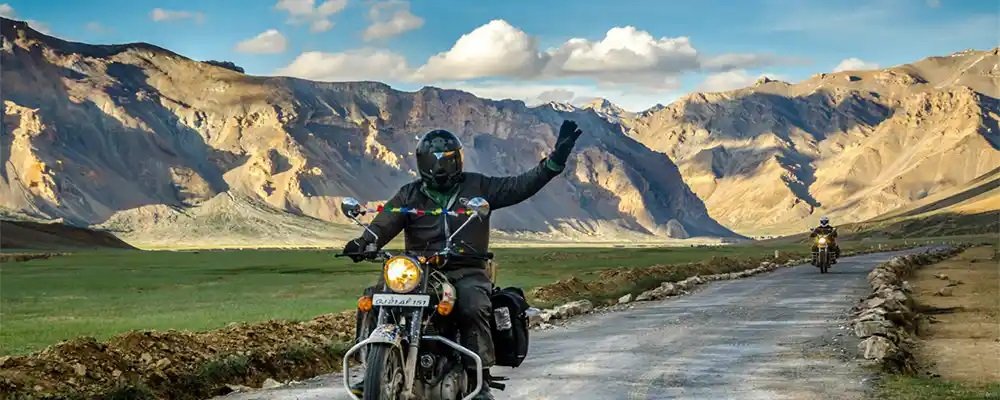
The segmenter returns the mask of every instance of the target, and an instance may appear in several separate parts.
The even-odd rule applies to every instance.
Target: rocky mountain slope
[[[970,234],[995,234],[1000,228],[1000,166],[991,171],[964,184],[928,196],[913,203],[867,221],[844,225],[842,231],[848,233],[856,233],[862,236],[884,235],[895,236],[913,235],[932,236]]]
[[[20,22],[2,19],[3,152],[0,156],[0,207],[40,218],[60,218],[77,225],[101,224],[138,237],[162,239],[165,230],[182,242],[201,242],[185,226],[219,226],[222,233],[232,226],[255,227],[245,236],[267,235],[273,228],[282,232],[277,242],[314,230],[342,230],[336,204],[344,195],[373,200],[389,198],[398,186],[415,178],[412,152],[418,135],[433,128],[450,129],[464,140],[468,169],[495,174],[514,174],[534,166],[550,149],[562,119],[575,119],[587,133],[568,171],[529,202],[498,213],[493,227],[510,232],[530,232],[555,238],[626,236],[636,238],[734,235],[707,215],[703,202],[685,185],[671,159],[624,135],[620,128],[588,110],[562,110],[548,106],[529,108],[519,101],[488,101],[460,91],[425,88],[416,92],[401,92],[375,82],[322,83],[282,77],[256,77],[188,58],[148,44],[100,46],[69,42],[40,34]],[[277,210],[282,218],[260,217]],[[300,218],[303,223],[288,223],[287,218]],[[206,230],[207,239],[220,239]]]
[[[880,70],[819,74],[795,85],[763,78],[749,88],[719,93],[693,93],[665,107],[651,109],[621,121],[626,134],[675,160],[685,180],[706,204],[711,217],[743,234],[790,233],[804,230],[822,215],[830,215],[836,224],[866,220],[931,195],[963,184],[1000,166],[1000,71],[998,49],[986,51],[967,51]]]

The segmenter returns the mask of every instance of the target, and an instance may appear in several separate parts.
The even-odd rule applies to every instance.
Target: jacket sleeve
[[[810,236],[808,237],[816,237],[817,235],[817,229],[811,229],[810,232]]]
[[[380,249],[398,235],[406,225],[407,215],[402,213],[382,212],[375,217],[369,227],[373,231],[378,235],[377,241],[367,230],[362,234],[362,239],[366,244],[373,243]],[[391,207],[396,208],[404,206],[407,202],[407,187],[403,187],[398,191],[396,195],[385,204],[386,208]]]
[[[519,203],[531,197],[544,187],[544,186],[562,171],[555,169],[544,160],[530,170],[517,176],[501,177],[483,177],[481,191],[483,197],[489,202],[492,209],[498,209]]]

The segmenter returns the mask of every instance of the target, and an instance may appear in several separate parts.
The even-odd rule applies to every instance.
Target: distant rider
[[[573,121],[565,120],[562,124],[552,153],[535,167],[521,175],[506,177],[491,177],[463,171],[462,144],[454,134],[444,130],[434,130],[425,134],[417,145],[416,154],[420,179],[403,186],[394,197],[384,205],[388,208],[408,207],[429,210],[442,208],[452,210],[462,207],[462,202],[475,197],[483,197],[494,210],[520,203],[536,193],[563,170],[577,139],[582,133]],[[458,291],[455,313],[458,321],[461,345],[477,353],[481,357],[484,367],[483,378],[489,377],[489,367],[494,364],[494,347],[491,335],[491,300],[492,284],[485,270],[489,241],[489,218],[482,221],[473,221],[453,239],[464,252],[475,256],[454,258],[443,269]],[[343,250],[345,254],[361,254],[371,242],[380,249],[402,231],[404,235],[406,251],[421,255],[431,255],[443,249],[446,237],[463,222],[455,217],[396,213],[379,213],[369,227],[378,235],[378,241],[367,232],[359,238],[349,241]],[[493,399],[488,386],[484,384],[475,399]],[[363,382],[352,386],[352,391],[360,395]],[[365,258],[360,255],[351,257],[357,263]],[[475,376],[475,371],[470,371],[470,376]]]
[[[825,216],[822,216],[819,221],[820,225],[811,231],[810,238],[814,238],[819,235],[826,235],[830,242],[830,249],[833,255],[832,263],[836,264],[837,260],[840,256],[840,249],[836,239],[837,237],[837,229],[829,224],[829,218]],[[815,254],[818,250],[816,245],[814,243],[811,251]]]

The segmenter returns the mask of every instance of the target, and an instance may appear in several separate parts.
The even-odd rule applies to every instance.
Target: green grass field
[[[958,383],[936,378],[917,377],[896,375],[890,375],[879,385],[878,392],[874,397],[881,400],[1000,400],[1000,382],[982,386]]]
[[[352,308],[362,288],[374,282],[381,266],[371,263],[354,264],[343,258],[333,258],[331,252],[314,250],[260,250],[187,252],[122,250],[118,251],[81,252],[44,259],[2,263],[0,269],[0,354],[18,354],[33,351],[62,340],[79,336],[92,336],[103,339],[128,330],[150,329],[209,330],[234,322],[249,322],[273,319],[307,319],[318,315]],[[693,262],[714,257],[765,256],[775,251],[804,251],[804,245],[793,243],[772,243],[760,246],[693,247],[679,248],[596,248],[562,249],[536,248],[525,249],[505,248],[495,249],[500,266],[499,284],[520,286],[526,289],[572,276],[587,280],[587,273],[610,268]],[[874,243],[867,242],[856,246],[867,247]]]

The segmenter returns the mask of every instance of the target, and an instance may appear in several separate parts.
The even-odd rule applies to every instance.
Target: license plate
[[[393,294],[374,294],[372,302],[373,306],[404,307],[425,307],[429,305],[430,301],[429,295],[415,295]]]

